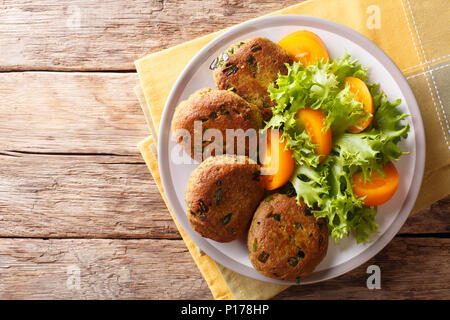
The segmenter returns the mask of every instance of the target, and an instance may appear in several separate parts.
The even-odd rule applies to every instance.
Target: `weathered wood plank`
[[[433,204],[428,208],[417,213],[409,217],[405,224],[398,233],[403,234],[421,234],[444,233],[450,233],[450,194],[447,197]]]
[[[0,70],[134,70],[133,61],[149,53],[158,51],[195,38],[271,12],[299,2],[300,0],[277,1],[261,0],[249,0],[245,1],[225,0],[206,1],[194,0],[138,0],[133,2],[110,0],[104,1],[68,0],[56,1],[47,0],[41,1],[21,0],[17,1],[3,0],[0,4]]]
[[[143,160],[138,156],[56,156],[10,153],[10,156],[0,155],[0,237],[4,237],[111,238],[181,238],[169,214],[154,182]]]
[[[74,240],[0,239],[0,299],[44,298],[49,299],[111,299],[207,299],[212,298],[211,294],[188,252],[182,240],[128,240],[80,239]],[[450,239],[412,238],[395,238],[381,253],[359,268],[338,278],[317,284],[290,288],[275,298],[282,299],[378,299],[384,298],[409,299],[425,298],[450,299],[449,282],[450,284],[449,261]],[[367,275],[366,268],[373,263],[381,267],[381,290],[368,290],[366,286]],[[78,283],[76,274],[80,275]]]
[[[19,73],[0,73],[0,120],[0,151],[13,150],[39,152],[88,153],[139,154],[135,144],[148,135],[145,120],[133,90],[137,82],[137,75],[133,73],[70,73],[48,72],[21,72]]]
[[[0,120],[0,236],[15,237],[75,237],[114,238],[118,237],[135,238],[180,238],[179,234],[135,145],[148,134],[144,118],[132,89],[137,80],[135,73],[83,73],[25,72],[0,74]]]
[[[210,291],[187,250],[182,240],[46,240],[24,239],[0,239],[0,299],[144,299],[187,299],[191,298],[204,299],[212,298]]]

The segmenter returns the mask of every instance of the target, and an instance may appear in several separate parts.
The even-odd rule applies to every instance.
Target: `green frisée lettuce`
[[[367,119],[371,116],[345,85],[345,77],[356,77],[367,82],[367,69],[351,59],[350,55],[346,54],[343,58],[324,63],[320,62],[303,68],[300,62],[288,67],[288,75],[279,75],[275,86],[269,86],[270,97],[277,103],[273,108],[273,116],[266,124],[266,128],[281,129],[287,146],[292,150],[296,165],[296,169],[290,180],[296,192],[298,201],[303,200],[313,211],[315,217],[326,218],[332,238],[336,241],[353,232],[358,243],[371,240],[368,237],[378,229],[375,220],[377,209],[363,206],[363,200],[354,194],[352,188],[352,175],[361,170],[365,179],[369,179],[371,173],[374,169],[383,176],[382,167],[390,160],[397,161],[403,153],[398,146],[401,139],[406,138],[409,130],[409,125],[403,121],[408,115],[401,113],[397,108],[401,101],[397,100],[390,102],[376,84],[367,84],[374,102],[374,113],[371,125],[360,133],[349,133],[348,129]],[[296,118],[297,111],[304,107],[320,110],[326,115],[324,131],[331,127],[333,139],[332,150],[326,159],[321,163],[312,143],[300,120]]]

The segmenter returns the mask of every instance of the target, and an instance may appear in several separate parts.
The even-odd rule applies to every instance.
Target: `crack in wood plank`
[[[107,70],[89,69],[85,69],[79,70],[75,69],[71,70],[46,69],[45,69],[15,69],[11,70],[0,70],[0,74],[17,73],[41,73],[39,72],[48,73],[86,73],[86,74],[90,73],[113,74],[117,73],[118,74],[137,74],[136,70],[134,69],[120,69],[116,70],[112,69]]]
[[[403,233],[395,235],[398,237],[409,238],[450,238],[450,233],[441,233],[435,232],[437,233],[420,233],[416,234],[410,233]]]
[[[25,155],[33,155],[54,156],[73,156],[78,157],[78,156],[111,157],[133,157],[136,155],[134,154],[128,154],[108,153],[102,153],[98,152],[94,153],[72,152],[54,152],[42,151],[44,152],[38,151],[32,151],[10,150],[6,150],[6,152]],[[6,153],[5,155],[11,155]]]

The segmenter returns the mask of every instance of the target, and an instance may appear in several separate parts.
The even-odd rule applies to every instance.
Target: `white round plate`
[[[183,229],[196,245],[217,262],[238,273],[256,279],[272,283],[295,284],[291,282],[275,280],[262,275],[253,268],[248,258],[246,235],[240,239],[227,243],[219,243],[202,237],[193,230],[187,219],[184,197],[185,189],[191,172],[199,163],[179,161],[180,149],[171,136],[170,129],[171,122],[176,106],[196,90],[206,87],[215,88],[209,64],[233,43],[257,36],[264,36],[276,42],[289,33],[301,29],[309,30],[317,34],[327,46],[331,59],[343,57],[345,50],[369,69],[369,81],[378,83],[391,100],[401,98],[400,110],[411,115],[408,119],[411,129],[407,139],[401,142],[401,150],[409,152],[396,164],[400,177],[400,183],[395,195],[387,204],[380,206],[376,219],[379,225],[378,234],[372,235],[369,243],[357,244],[353,236],[347,237],[337,245],[330,239],[327,255],[311,275],[302,279],[301,284],[318,282],[338,276],[359,266],[377,254],[397,233],[407,218],[415,202],[422,181],[425,159],[425,142],[423,125],[420,112],[413,94],[406,80],[401,72],[386,54],[372,42],[360,34],[345,26],[326,20],[314,17],[295,15],[283,15],[256,19],[239,25],[227,31],[201,49],[186,67],[177,80],[166,103],[159,131],[158,160],[163,187],[170,206]],[[189,156],[185,155],[183,160],[190,160]]]

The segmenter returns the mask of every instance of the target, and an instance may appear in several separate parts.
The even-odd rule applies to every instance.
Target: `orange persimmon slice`
[[[308,107],[301,109],[297,113],[295,117],[301,120],[304,126],[306,131],[310,137],[310,140],[313,144],[318,145],[314,150],[321,156],[319,160],[321,163],[327,157],[331,150],[332,144],[332,136],[331,129],[323,130],[326,126],[325,121],[326,115],[321,111],[312,109]]]
[[[366,206],[378,206],[387,202],[394,195],[399,183],[399,176],[397,170],[392,162],[388,162],[382,169],[385,175],[384,179],[377,172],[373,171],[370,177],[373,182],[365,181],[362,172],[355,173],[352,178],[353,192],[359,197],[365,197],[363,204]]]
[[[374,109],[372,96],[366,84],[361,79],[354,77],[346,77],[345,80],[345,86],[348,87],[351,92],[356,96],[356,100],[363,103],[363,107],[366,112],[370,113],[370,117],[367,120],[359,122],[357,126],[353,126],[349,128],[349,132],[353,133],[357,133],[361,132],[367,128],[371,124],[373,117]]]
[[[286,148],[286,138],[282,143],[281,140],[282,132],[278,130],[270,129],[267,132],[267,145],[262,147],[262,171],[261,180],[262,184],[266,190],[274,190],[284,185],[290,178],[294,170],[294,159],[292,155],[292,151],[288,148]]]
[[[327,62],[329,60],[329,56],[326,47],[318,35],[310,31],[304,30],[300,30],[287,35],[278,42],[281,47],[285,49],[292,57],[296,61],[300,61],[304,67],[315,63],[319,61]]]

